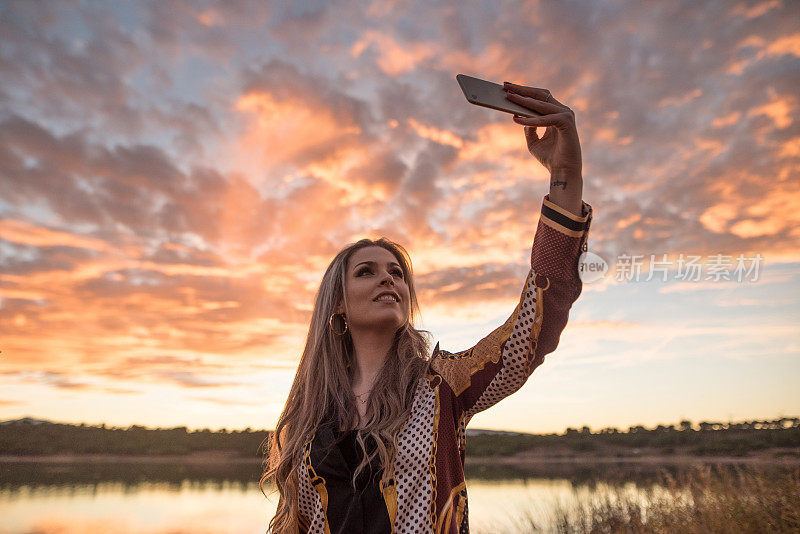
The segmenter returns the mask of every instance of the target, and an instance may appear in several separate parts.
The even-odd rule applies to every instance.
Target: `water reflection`
[[[3,511],[0,534],[92,534],[101,532],[158,534],[199,533],[263,533],[277,506],[277,494],[269,487],[270,500],[265,499],[257,485],[261,471],[259,461],[254,462],[193,464],[187,463],[85,462],[81,463],[0,463],[0,507]],[[558,462],[521,468],[482,464],[468,464],[467,479],[470,507],[470,523],[473,534],[487,533],[520,532],[530,519],[538,525],[546,525],[555,506],[593,499],[611,487],[622,487],[627,491],[640,494],[658,487],[660,473],[679,474],[685,467],[648,464],[580,464]]]
[[[119,482],[126,486],[135,486],[147,482],[165,482],[180,487],[185,480],[201,481],[220,484],[233,481],[245,484],[258,481],[260,477],[260,465],[258,461],[225,463],[219,462],[198,463],[180,462],[154,462],[97,461],[93,462],[0,462],[0,489],[12,489],[17,486],[40,486],[93,484],[103,482]]]
[[[590,485],[600,482],[615,484],[624,484],[629,482],[648,483],[658,481],[662,475],[667,474],[674,476],[687,469],[686,465],[624,462],[604,463],[577,463],[569,461],[551,461],[521,466],[515,466],[484,462],[467,464],[466,471],[467,477],[481,480],[534,479],[561,479],[569,481],[573,486]]]
[[[178,489],[187,480],[221,484],[228,482],[238,482],[246,486],[259,480],[262,468],[258,461],[192,463],[176,461],[171,463],[159,462],[94,461],[90,462],[0,462],[0,489],[12,489],[19,486],[41,486],[93,484],[103,482],[119,482],[126,486],[135,486],[147,482],[166,482]],[[493,463],[468,463],[466,470],[467,478],[476,480],[541,479],[564,479],[576,485],[591,484],[597,481],[612,483],[640,482],[644,483],[658,480],[659,474],[665,472],[674,475],[687,468],[679,465],[622,463],[604,464],[579,464],[566,461],[545,463],[519,467]]]
[[[89,485],[21,487],[15,493],[0,489],[0,506],[4,511],[0,532],[7,533],[43,534],[156,533],[252,533],[265,531],[265,518],[274,512],[274,505],[270,507],[254,484],[243,489],[241,483],[221,484],[186,480],[184,484],[142,482],[136,486],[115,482],[102,482]]]

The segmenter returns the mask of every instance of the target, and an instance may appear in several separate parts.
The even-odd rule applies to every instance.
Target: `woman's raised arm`
[[[555,100],[547,90],[514,86],[520,96],[509,96],[510,100],[545,114],[535,118],[513,118],[516,122],[526,125],[525,134],[529,150],[551,173],[550,192],[544,199],[531,253],[531,268],[523,286],[519,302],[507,321],[471,348],[455,354],[436,348],[431,364],[432,369],[440,375],[464,425],[476,413],[491,406],[520,388],[536,367],[542,363],[545,355],[555,350],[568,319],[569,309],[581,293],[582,285],[578,273],[578,258],[585,247],[592,216],[592,207],[581,200],[582,188],[580,148],[572,111]],[[547,126],[545,134],[539,139],[535,126]]]

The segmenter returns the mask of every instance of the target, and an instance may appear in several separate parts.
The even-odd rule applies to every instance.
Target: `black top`
[[[361,447],[356,440],[357,430],[341,432],[328,422],[319,427],[312,443],[310,458],[317,475],[324,478],[328,497],[327,516],[331,534],[385,534],[391,531],[387,508],[380,490],[380,479],[379,456],[375,457],[371,465],[367,465],[359,474],[356,480],[356,490],[352,485],[352,476],[362,459]],[[368,453],[375,452],[376,444],[368,435],[365,439],[365,446]]]

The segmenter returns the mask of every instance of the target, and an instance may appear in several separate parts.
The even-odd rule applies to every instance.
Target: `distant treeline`
[[[243,457],[263,457],[263,442],[270,433],[265,430],[256,431],[249,429],[228,431],[224,429],[215,432],[208,429],[189,431],[184,427],[150,429],[136,424],[126,428],[107,428],[105,424],[98,426],[77,425],[46,422],[30,422],[23,420],[0,424],[0,455],[104,454],[117,455],[182,455],[207,451],[231,451]]]
[[[468,431],[467,452],[468,456],[505,456],[536,448],[546,454],[594,453],[628,455],[647,449],[663,454],[681,452],[700,455],[743,455],[768,448],[800,448],[800,418],[782,418],[777,420],[733,423],[704,422],[694,425],[689,421],[683,421],[678,425],[660,426],[650,429],[635,425],[624,431],[609,427],[594,433],[588,426],[581,429],[568,428],[563,434],[535,435]],[[64,424],[25,419],[0,423],[0,455],[108,454],[113,455],[184,455],[196,452],[215,451],[228,451],[242,457],[263,458],[265,440],[271,432],[264,430],[226,430],[212,431],[208,429],[188,431],[186,427],[151,429],[136,425],[125,428]]]
[[[605,428],[595,433],[585,426],[581,429],[568,428],[564,434],[536,435],[527,434],[505,435],[501,440],[485,433],[468,437],[467,454],[473,456],[505,456],[533,449],[558,454],[590,453],[625,456],[645,451],[660,454],[685,453],[695,455],[723,455],[744,456],[751,452],[771,448],[783,448],[800,447],[800,418],[782,418],[770,421],[755,421],[734,423],[704,422],[694,425],[686,419],[678,425],[660,426],[650,429],[640,426],[633,426],[624,431],[614,428]]]

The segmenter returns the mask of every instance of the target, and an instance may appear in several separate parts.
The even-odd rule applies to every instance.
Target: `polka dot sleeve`
[[[587,239],[592,215],[592,207],[583,202],[581,218],[551,202],[547,195],[543,202],[542,211],[532,247],[531,268],[523,287],[518,305],[506,322],[468,350],[453,354],[443,350],[436,350],[431,367],[439,373],[455,395],[460,409],[467,420],[476,413],[488,408],[519,389],[537,366],[541,364],[545,355],[555,350],[561,334],[567,323],[569,309],[581,292],[581,283],[578,274],[578,258]]]
[[[583,216],[579,217],[551,202],[548,194],[543,201],[542,211],[532,249],[531,262],[532,270],[537,274],[537,286],[541,285],[550,286],[543,293],[543,307],[545,311],[541,330],[535,351],[534,368],[542,363],[545,355],[555,350],[568,319],[568,313],[572,305],[578,298],[582,290],[582,285],[578,272],[578,262],[581,252],[586,246],[593,213],[592,207],[588,203],[582,202],[582,210]],[[540,283],[539,278],[546,280]]]

